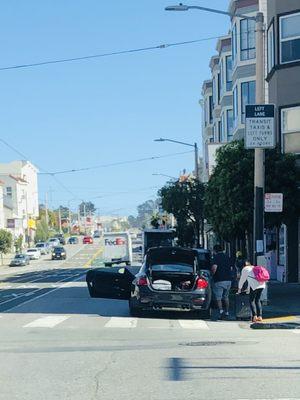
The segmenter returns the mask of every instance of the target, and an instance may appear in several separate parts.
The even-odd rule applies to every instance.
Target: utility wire
[[[137,159],[112,163],[93,166],[75,169],[65,170],[53,172],[43,172],[39,174],[42,175],[50,175],[54,177],[57,175],[79,172],[87,171],[96,169],[117,166],[142,162],[150,160],[154,160],[159,159],[171,157],[186,154],[193,153],[193,151],[186,151],[184,152],[174,153],[164,154],[166,155],[148,157]]]
[[[0,71],[18,69],[30,68],[47,65],[54,64],[71,62],[78,61],[100,58],[108,57],[118,55],[150,51],[169,48],[170,47],[180,46],[202,42],[206,41],[215,40],[220,38],[223,36],[215,36],[211,37],[193,40],[164,44],[134,49],[123,50],[91,55],[69,58],[59,59],[23,64],[0,67]]]
[[[81,199],[76,195],[68,188],[55,176],[37,164],[35,163],[39,170],[44,171],[42,174],[46,174],[52,176],[52,178],[56,181],[58,185],[60,185],[63,189],[74,197],[81,201],[83,200]],[[22,157],[23,160],[29,160],[29,159],[26,155],[21,152],[16,148],[5,140],[1,138],[0,137],[0,142],[1,142],[6,146],[17,154]]]

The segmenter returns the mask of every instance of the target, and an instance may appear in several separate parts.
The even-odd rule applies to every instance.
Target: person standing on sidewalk
[[[253,269],[256,268],[248,261],[246,261],[245,266],[242,270],[241,276],[238,285],[238,294],[242,293],[242,288],[246,281],[248,282],[248,287],[247,291],[250,291],[250,305],[252,317],[252,322],[256,323],[257,322],[262,322],[262,306],[261,297],[262,293],[266,286],[266,282],[259,282],[255,276]]]
[[[232,274],[232,270],[230,260],[228,256],[222,251],[222,247],[219,245],[214,245],[214,255],[212,261],[212,266],[211,271],[213,275],[214,284],[213,287],[213,292],[218,305],[219,315],[219,319],[228,319],[229,315],[229,295],[231,286]]]

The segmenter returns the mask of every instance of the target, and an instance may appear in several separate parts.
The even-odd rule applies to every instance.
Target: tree
[[[47,225],[45,217],[42,217],[41,219],[37,221],[36,230],[35,241],[38,242],[44,242],[48,240],[49,236],[49,229]]]
[[[205,187],[203,183],[192,177],[182,182],[178,181],[174,182],[168,182],[159,192],[162,208],[167,212],[174,215],[177,221],[177,228],[179,236],[183,239],[186,235],[186,230],[189,230],[193,229],[195,242],[197,247],[200,247],[200,231],[202,238],[202,244],[203,242],[203,232],[204,210],[204,199]]]
[[[10,252],[11,250],[13,242],[13,238],[12,233],[4,229],[0,229],[0,247],[1,259],[1,263],[3,263],[3,254],[6,254]]]
[[[85,216],[91,214],[89,215],[94,215],[96,211],[95,205],[91,202],[90,201],[88,202],[81,202],[79,206],[80,214],[81,216]]]
[[[215,233],[226,241],[233,241],[236,239],[244,239],[248,237],[250,243],[251,234],[253,230],[253,203],[254,169],[254,152],[250,150],[245,150],[243,141],[234,141],[223,146],[217,151],[216,166],[207,186],[205,197],[205,214]],[[299,180],[299,168],[293,155],[287,154],[283,154],[277,149],[266,151],[266,192],[281,192],[284,196],[284,208],[283,213],[270,214],[266,213],[266,226],[277,226],[284,222],[290,221],[295,215],[299,215],[300,207],[299,191],[297,188]]]
[[[151,222],[152,215],[157,211],[158,205],[158,200],[148,200],[137,207],[137,211],[138,211],[137,217],[135,217],[131,215],[128,217],[128,221],[131,227],[139,228],[143,228],[149,226],[150,226]]]
[[[23,240],[23,236],[21,233],[16,240],[15,238],[14,245],[16,253],[20,253],[22,250]]]

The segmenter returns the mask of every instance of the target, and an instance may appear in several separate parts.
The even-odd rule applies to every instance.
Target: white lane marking
[[[62,289],[73,282],[75,282],[81,279],[86,275],[84,274],[83,274],[71,282],[69,282],[65,283],[56,288],[50,290],[45,293],[44,293],[33,298],[23,302],[17,305],[5,310],[5,312],[7,312],[18,308],[31,302],[41,298],[58,290]],[[11,300],[6,300],[8,301],[1,302],[0,305],[4,304],[5,303],[13,301]],[[57,282],[57,283],[62,282],[70,278],[66,278],[62,280]],[[40,289],[36,291],[36,292],[44,290],[45,288],[44,289]],[[21,297],[24,297],[24,295],[21,295]]]
[[[107,328],[135,328],[137,325],[137,318],[119,317],[111,317],[109,321],[106,323],[104,327]]]
[[[295,334],[300,334],[300,329],[296,329],[291,331],[294,333]]]
[[[23,328],[52,328],[56,326],[64,321],[69,318],[71,317],[67,316],[45,316],[47,317],[42,317],[35,320],[23,326]]]
[[[209,330],[209,328],[206,322],[202,320],[178,320],[178,321],[180,325],[183,329],[196,329]]]
[[[3,285],[5,286],[0,286],[0,289],[3,290],[9,289],[13,287],[10,285]]]

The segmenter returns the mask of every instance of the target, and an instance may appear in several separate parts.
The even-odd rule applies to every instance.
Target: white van
[[[129,232],[104,232],[104,263],[107,267],[113,264],[117,264],[124,263],[128,266],[132,264],[132,248],[131,237]]]

